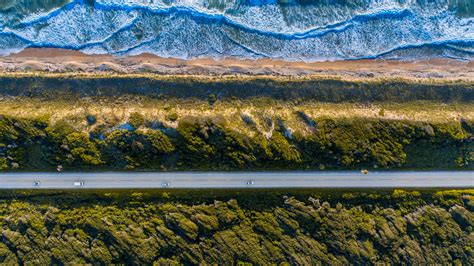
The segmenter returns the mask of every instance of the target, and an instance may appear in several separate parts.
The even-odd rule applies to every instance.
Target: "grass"
[[[218,99],[231,99],[235,97],[242,99],[257,97],[267,97],[283,100],[297,100],[329,102],[408,102],[420,100],[427,100],[443,102],[471,102],[474,98],[474,83],[465,81],[446,81],[390,79],[362,80],[345,80],[333,77],[304,77],[300,78],[286,77],[236,77],[183,76],[133,75],[112,75],[34,74],[0,74],[0,95],[9,96],[25,96],[52,99],[85,97],[102,95],[115,96],[131,94],[166,99],[178,98],[183,99],[204,99],[208,100],[211,95]]]
[[[429,84],[439,84],[443,85],[450,84],[472,85],[472,82],[461,79],[457,80],[447,79],[416,78],[390,77],[379,77],[373,78],[359,77],[359,78],[336,75],[312,75],[290,76],[266,75],[221,75],[217,76],[213,75],[197,75],[185,74],[181,75],[167,74],[139,73],[116,73],[112,72],[98,73],[71,72],[63,73],[56,73],[35,71],[33,72],[6,72],[0,73],[0,79],[5,78],[15,78],[42,77],[58,79],[66,79],[70,78],[81,79],[147,79],[157,80],[176,81],[180,80],[210,82],[223,81],[247,81],[267,79],[267,80],[284,81],[294,80],[299,81],[319,81],[332,80],[354,82],[365,82],[373,84],[391,82],[399,82]]]
[[[64,99],[56,100],[44,100],[33,98],[19,97],[0,100],[0,114],[24,118],[48,117],[52,123],[62,120],[80,119],[78,126],[87,126],[83,118],[89,115],[97,116],[99,122],[126,122],[132,113],[138,113],[144,116],[147,120],[163,122],[169,126],[173,126],[178,118],[189,116],[198,117],[214,117],[221,116],[227,120],[235,122],[235,127],[243,128],[243,122],[240,114],[246,114],[254,120],[261,131],[269,130],[265,125],[266,118],[279,118],[283,120],[293,129],[303,128],[303,122],[296,112],[300,111],[312,118],[372,118],[394,120],[404,120],[422,122],[441,123],[463,119],[474,120],[474,105],[466,103],[458,103],[444,104],[433,102],[421,101],[406,103],[375,103],[371,104],[349,103],[332,103],[285,101],[262,98],[257,98],[242,100],[232,100],[218,101],[211,106],[207,101],[195,99],[182,100],[178,99],[164,100],[135,96],[124,96],[120,97],[94,97],[69,100]]]

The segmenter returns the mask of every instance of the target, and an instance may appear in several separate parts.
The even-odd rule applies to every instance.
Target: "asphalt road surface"
[[[0,173],[0,189],[82,189],[135,188],[398,188],[421,187],[444,187],[448,188],[474,187],[474,171],[437,171],[371,172],[367,174],[351,171],[326,172],[187,172],[159,173],[119,173],[115,172],[95,173]]]

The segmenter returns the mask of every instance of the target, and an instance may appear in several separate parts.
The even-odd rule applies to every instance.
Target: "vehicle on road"
[[[35,182],[34,180],[34,185],[35,187],[39,187],[41,184],[41,182],[37,180]]]
[[[364,169],[360,171],[361,173],[366,175],[370,172],[366,169]]]
[[[163,182],[162,181],[161,186],[165,188],[170,186],[170,183],[168,182]]]
[[[75,181],[74,184],[75,187],[83,187],[84,186],[84,182],[82,181]]]
[[[254,181],[250,180],[245,183],[248,185],[254,185]]]

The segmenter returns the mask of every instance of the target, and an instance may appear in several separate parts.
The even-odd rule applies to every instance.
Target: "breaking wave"
[[[137,55],[143,53],[151,53],[160,56],[186,59],[204,57],[222,58],[227,57],[250,58],[271,58],[298,61],[350,60],[372,58],[415,60],[439,57],[472,60],[474,56],[474,3],[470,0],[362,0],[358,1],[340,0],[173,0],[85,0],[79,1],[53,0],[37,1],[33,4],[26,0],[8,0],[0,2],[0,54],[7,54],[33,47],[59,48],[77,50],[93,54]]]

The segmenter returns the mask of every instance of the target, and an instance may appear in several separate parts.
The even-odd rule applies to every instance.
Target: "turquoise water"
[[[474,56],[474,0],[294,0],[150,0],[89,0],[85,1],[49,0],[45,1],[19,0],[0,0],[0,54],[7,54],[31,47],[49,47],[71,49],[93,54],[134,55],[144,53],[151,53],[160,56],[186,59],[203,57],[271,58],[295,61],[315,61],[374,58],[417,60],[441,57],[471,60]]]

